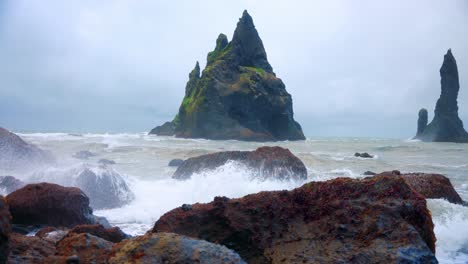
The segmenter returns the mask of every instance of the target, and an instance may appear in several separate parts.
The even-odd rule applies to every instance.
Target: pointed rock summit
[[[229,42],[225,34],[220,34],[217,39],[215,49],[208,54],[206,66],[200,76],[200,68],[198,62],[190,74],[186,87],[186,92],[178,113],[173,120],[153,129],[149,134],[166,135],[172,135],[185,138],[228,139],[255,141],[299,140],[305,139],[300,125],[294,120],[291,95],[286,91],[285,86],[281,79],[277,78],[269,62],[262,42],[255,27],[251,16],[245,10],[237,25],[232,40]]]
[[[444,61],[440,70],[441,82],[441,95],[437,102],[434,113],[435,113],[434,119],[426,127],[427,121],[427,109],[425,113],[423,108],[419,114],[418,127],[418,131],[415,138],[418,139],[429,142],[449,142],[468,143],[468,134],[464,128],[463,124],[458,115],[458,106],[457,99],[460,86],[457,66],[456,61],[450,49],[444,57]]]

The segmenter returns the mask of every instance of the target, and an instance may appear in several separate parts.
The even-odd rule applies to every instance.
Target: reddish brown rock
[[[378,175],[398,175],[402,176],[409,185],[416,191],[422,195],[426,198],[433,199],[440,199],[440,198],[448,200],[450,202],[458,204],[465,204],[461,198],[454,188],[449,179],[443,175],[439,174],[419,173],[410,173],[402,174],[398,171],[395,170],[390,172],[384,172]]]
[[[223,246],[175,234],[167,233],[160,233],[156,234],[149,234],[124,241],[114,246],[109,258],[109,263],[113,264],[128,263],[138,264],[153,263],[212,263],[235,264],[244,264],[245,262],[240,258],[238,254],[230,250]]]
[[[50,227],[45,227],[39,230],[35,235],[35,236],[55,244],[56,243],[62,239],[68,234],[68,230],[66,229],[61,229],[48,226]]]
[[[229,161],[235,161],[244,164],[258,174],[259,178],[273,178],[282,180],[293,179],[307,179],[307,170],[303,162],[288,150],[280,147],[261,147],[254,151],[233,151],[219,152],[187,159],[178,168],[172,178],[179,179],[186,179],[190,178],[192,174],[207,170],[212,170],[223,165]]]
[[[81,224],[93,224],[95,221],[93,217],[91,208],[89,206],[89,199],[80,189],[73,187],[64,187],[59,185],[47,183],[42,183],[38,184],[30,184],[8,195],[7,199],[13,219],[11,223],[18,224],[31,225],[38,224],[54,226],[59,226],[70,227]]]
[[[43,263],[51,263],[49,262],[45,262],[45,259],[49,256],[55,254],[55,247],[53,243],[49,241],[47,241],[35,236],[26,236],[16,233],[12,233],[10,240],[10,253],[8,259],[8,263],[14,264]]]
[[[108,254],[113,245],[113,243],[98,237],[88,234],[83,233],[79,234],[69,234],[63,239],[58,242],[56,246],[56,254],[50,256],[46,259],[45,263],[66,263],[67,259],[72,258],[80,261],[78,263],[107,263]]]
[[[9,248],[9,238],[11,231],[11,227],[10,223],[11,217],[10,213],[8,209],[8,206],[3,196],[0,195],[0,263],[4,263],[7,259]]]
[[[172,232],[221,244],[237,252],[247,263],[435,263],[435,239],[432,220],[424,198],[407,185],[403,178],[392,176],[379,176],[360,180],[345,178],[340,178],[324,182],[312,182],[291,191],[262,192],[235,199],[217,197],[209,204],[195,204],[188,209],[177,208],[165,214],[156,222],[152,232]]]
[[[129,236],[122,232],[120,228],[116,227],[109,228],[105,228],[101,225],[100,224],[96,224],[94,225],[80,225],[76,226],[69,231],[69,235],[75,234],[86,233],[99,237],[111,242],[116,243],[120,242],[125,239],[130,237]]]

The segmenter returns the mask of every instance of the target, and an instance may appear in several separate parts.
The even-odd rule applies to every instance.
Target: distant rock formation
[[[427,122],[427,110],[421,109],[419,113],[418,126],[417,134],[415,138],[428,142],[447,142],[468,143],[468,134],[464,128],[463,124],[458,115],[458,106],[457,99],[460,86],[457,66],[456,61],[450,49],[444,57],[444,61],[440,70],[441,82],[441,94],[436,105],[434,118],[431,123],[426,126]]]
[[[200,75],[200,68],[198,61],[189,75],[189,80],[186,85],[185,95],[178,113],[172,122],[168,122],[153,129],[149,134],[166,135],[172,135],[185,138],[232,139],[254,141],[305,140],[301,126],[293,119],[293,112],[292,99],[281,79],[277,78],[270,65],[262,42],[250,16],[245,10],[239,22],[230,43],[225,34],[220,34],[217,40],[215,49],[208,54],[206,67]]]
[[[42,150],[36,146],[32,144],[26,142],[15,134],[5,129],[0,127],[0,168],[4,170],[26,170],[34,167],[40,165],[55,161],[51,153],[47,151]]]

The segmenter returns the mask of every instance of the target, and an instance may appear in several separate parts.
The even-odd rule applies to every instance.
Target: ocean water
[[[248,194],[266,190],[278,190],[295,188],[309,181],[321,181],[341,177],[361,178],[366,170],[377,172],[397,169],[403,172],[431,172],[444,174],[450,178],[452,183],[464,200],[468,200],[468,144],[438,143],[425,143],[411,140],[368,138],[310,138],[305,141],[293,142],[260,143],[231,141],[214,141],[198,139],[179,139],[171,137],[149,136],[145,133],[133,134],[91,134],[38,133],[34,134],[19,134],[24,139],[52,152],[57,158],[57,164],[52,168],[39,168],[46,177],[48,171],[69,170],[83,166],[98,166],[97,161],[102,158],[113,160],[117,163],[112,169],[123,175],[136,196],[133,202],[121,208],[95,211],[96,215],[105,216],[111,223],[121,227],[125,232],[135,235],[144,233],[149,230],[157,219],[166,212],[185,203],[210,202],[215,196],[240,197]],[[305,182],[254,181],[248,170],[241,165],[232,162],[214,171],[204,172],[186,181],[172,180],[171,176],[175,169],[167,166],[170,160],[176,158],[186,158],[218,151],[237,150],[252,150],[265,145],[277,145],[288,148],[304,162],[309,172],[309,178]],[[432,213],[437,241],[437,257],[441,263],[468,263],[468,207],[452,204],[440,199],[428,200],[428,206]],[[82,149],[98,154],[85,161],[76,159],[71,156]],[[368,152],[376,157],[372,159],[354,158],[354,152]],[[28,179],[29,174],[0,171],[0,175],[7,173],[22,179]],[[55,177],[51,172],[51,181]]]

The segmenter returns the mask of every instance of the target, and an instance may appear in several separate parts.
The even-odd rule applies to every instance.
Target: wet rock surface
[[[22,181],[12,176],[0,176],[0,194],[5,195],[7,195],[12,192],[25,186],[26,184]]]
[[[183,164],[184,160],[180,159],[175,159],[171,160],[168,164],[168,166],[173,167],[178,167]]]
[[[10,223],[11,217],[8,207],[8,206],[3,196],[0,195],[0,263],[4,263],[7,259],[8,254],[9,250],[9,239],[11,231],[11,227]]]
[[[122,231],[119,227],[105,228],[104,226],[97,224],[93,225],[80,225],[76,226],[69,231],[69,234],[74,234],[87,233],[101,238],[111,242],[116,243],[120,242],[125,239],[129,238],[129,236],[122,232]]]
[[[237,199],[218,197],[208,204],[193,204],[191,210],[175,209],[162,216],[155,224],[152,232],[172,232],[221,244],[237,252],[247,263],[414,263],[438,263],[434,257],[435,247],[435,239],[431,217],[424,198],[410,187],[402,177],[392,175],[367,178],[361,180],[340,178],[324,182],[312,182],[291,191],[262,192]]]
[[[115,245],[110,254],[109,263],[162,263],[218,263],[237,264],[244,263],[237,253],[223,246],[175,234],[167,233],[159,233],[157,234],[149,234],[129,240],[127,240]]]
[[[375,156],[368,154],[370,153],[365,152],[361,153],[357,152],[353,155],[356,157],[363,158],[372,158]]]
[[[94,223],[91,209],[89,206],[89,199],[80,189],[72,187],[64,187],[59,185],[47,183],[41,183],[37,184],[29,184],[22,188],[8,195],[6,199],[9,206],[12,217],[12,223],[27,225],[35,225],[39,224],[44,225],[71,227],[80,224],[90,224]]]
[[[445,199],[452,203],[461,204],[465,204],[464,202],[454,188],[449,179],[445,176],[440,174],[424,173],[405,173],[403,174],[396,170],[389,172],[384,172],[378,175],[390,175],[399,176],[403,177],[408,184],[416,191],[422,195],[426,198],[433,199]]]
[[[54,161],[54,158],[50,152],[43,150],[36,146],[32,144],[26,142],[15,134],[5,129],[0,127],[0,168],[7,170],[26,170],[38,166],[51,163]]]
[[[184,180],[190,178],[194,173],[198,173],[207,170],[212,170],[225,164],[230,161],[240,162],[248,167],[258,174],[258,178],[263,179],[270,178],[284,180],[303,180],[307,178],[307,170],[303,162],[288,150],[280,147],[261,147],[254,151],[235,151],[219,152],[187,159],[178,168],[172,178]]]
[[[135,197],[133,193],[122,176],[113,170],[108,170],[100,171],[99,175],[90,169],[86,169],[80,173],[76,179],[72,184],[82,190],[90,199],[90,204],[93,209],[107,209],[120,207],[132,201]]]

